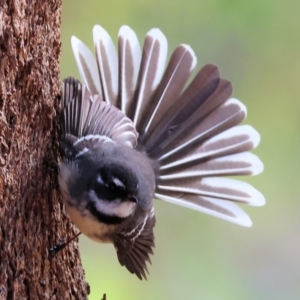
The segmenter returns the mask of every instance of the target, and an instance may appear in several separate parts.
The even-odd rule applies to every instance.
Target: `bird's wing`
[[[80,139],[82,137],[88,137],[92,138],[96,136],[101,136],[108,137],[117,142],[133,148],[137,145],[138,134],[131,120],[115,107],[102,101],[98,95],[91,95],[90,91],[76,80],[70,77],[63,81],[62,92],[62,118],[61,122],[63,135],[70,134]]]
[[[153,249],[155,245],[154,240],[153,228],[155,224],[155,217],[153,211],[149,216],[147,216],[143,223],[139,224],[137,227],[132,230],[128,231],[123,231],[119,234],[117,234],[114,240],[114,245],[116,249],[117,253],[118,259],[121,265],[126,267],[132,274],[136,274],[139,279],[146,279],[146,272],[148,273],[146,262],[151,263],[150,254],[153,254]]]

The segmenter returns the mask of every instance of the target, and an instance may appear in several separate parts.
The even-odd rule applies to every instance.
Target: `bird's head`
[[[111,217],[115,217],[124,219],[128,217],[133,213],[138,202],[137,194],[138,190],[138,181],[133,171],[128,167],[115,164],[107,164],[98,169],[95,174],[91,179],[89,186],[89,190],[88,195],[95,210],[104,215]]]

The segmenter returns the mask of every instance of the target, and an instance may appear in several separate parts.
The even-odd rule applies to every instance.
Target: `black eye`
[[[116,178],[109,178],[109,179],[101,177],[99,174],[94,184],[94,189],[98,197],[99,198],[105,200],[125,199],[127,196],[127,191],[125,186],[120,179]]]
[[[117,188],[115,184],[116,183],[110,182],[112,183],[107,184],[108,189],[112,192],[115,192]]]
[[[107,187],[110,192],[113,193],[122,195],[123,194],[126,192],[125,186],[123,184],[121,185],[117,185],[114,181],[110,181],[112,182],[107,183]]]
[[[122,182],[117,178],[112,178],[112,180],[107,183],[107,186],[110,192],[113,194],[118,198],[125,198],[127,195],[127,191],[125,186],[123,182]]]

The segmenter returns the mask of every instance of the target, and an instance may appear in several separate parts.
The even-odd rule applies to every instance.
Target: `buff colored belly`
[[[100,222],[91,217],[84,217],[74,208],[68,205],[66,205],[66,210],[72,221],[78,228],[82,233],[94,241],[100,243],[111,243],[112,241],[109,237],[111,231],[112,233],[114,226],[115,225],[107,225]]]

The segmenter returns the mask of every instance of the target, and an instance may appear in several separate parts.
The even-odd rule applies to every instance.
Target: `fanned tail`
[[[175,56],[176,49],[172,57],[161,82],[153,97],[152,108],[143,120],[147,121],[140,132],[139,143],[145,149],[149,156],[159,163],[157,182],[156,198],[209,214],[243,226],[251,226],[252,222],[247,215],[236,203],[243,203],[255,206],[264,205],[265,200],[261,193],[248,184],[233,179],[223,178],[223,176],[246,175],[255,175],[261,173],[263,169],[263,165],[257,156],[249,152],[259,144],[260,138],[259,134],[249,125],[239,125],[246,116],[246,107],[239,101],[230,97],[232,90],[230,82],[222,79],[216,66],[212,65],[207,65],[201,69],[189,86],[181,93],[183,87],[190,74],[187,72],[185,77],[172,81],[176,76],[176,68],[171,67],[181,63],[180,58]],[[193,65],[190,58],[189,64]],[[173,96],[168,98],[168,94]]]
[[[147,132],[140,138],[147,153],[159,163],[158,182],[156,198],[203,212],[243,226],[251,226],[252,222],[249,218],[235,203],[244,203],[257,206],[265,204],[264,198],[258,191],[248,184],[242,183],[236,180],[224,178],[222,176],[243,175],[256,175],[263,171],[263,166],[258,157],[249,152],[259,144],[260,138],[259,134],[249,125],[238,126],[246,116],[246,107],[238,100],[229,98],[231,94],[231,85],[228,81],[221,79],[217,68],[212,65],[206,65],[200,71],[192,82],[178,98],[174,105],[169,102],[170,110],[157,119],[152,131]],[[165,94],[169,86],[165,86]],[[159,107],[156,112],[159,116]]]
[[[82,79],[92,94],[98,94],[101,99],[116,106],[130,118],[139,134],[138,148],[143,150],[158,164],[156,197],[160,199],[207,213],[244,226],[251,226],[251,220],[235,203],[243,203],[256,206],[264,205],[265,200],[261,193],[248,184],[223,177],[237,175],[256,175],[263,171],[263,166],[258,157],[248,152],[259,144],[260,135],[249,125],[239,125],[246,116],[246,107],[236,99],[230,98],[232,91],[230,82],[221,78],[218,68],[211,64],[204,66],[196,75],[189,85],[185,87],[196,65],[196,58],[192,49],[186,45],[181,45],[176,48],[171,56],[165,71],[164,71],[167,52],[167,40],[160,30],[152,29],[147,33],[142,52],[135,33],[127,26],[122,26],[119,32],[118,47],[118,57],[112,41],[104,29],[97,25],[94,29],[94,41],[96,52],[96,61],[88,49],[77,38],[72,38],[72,46]]]

